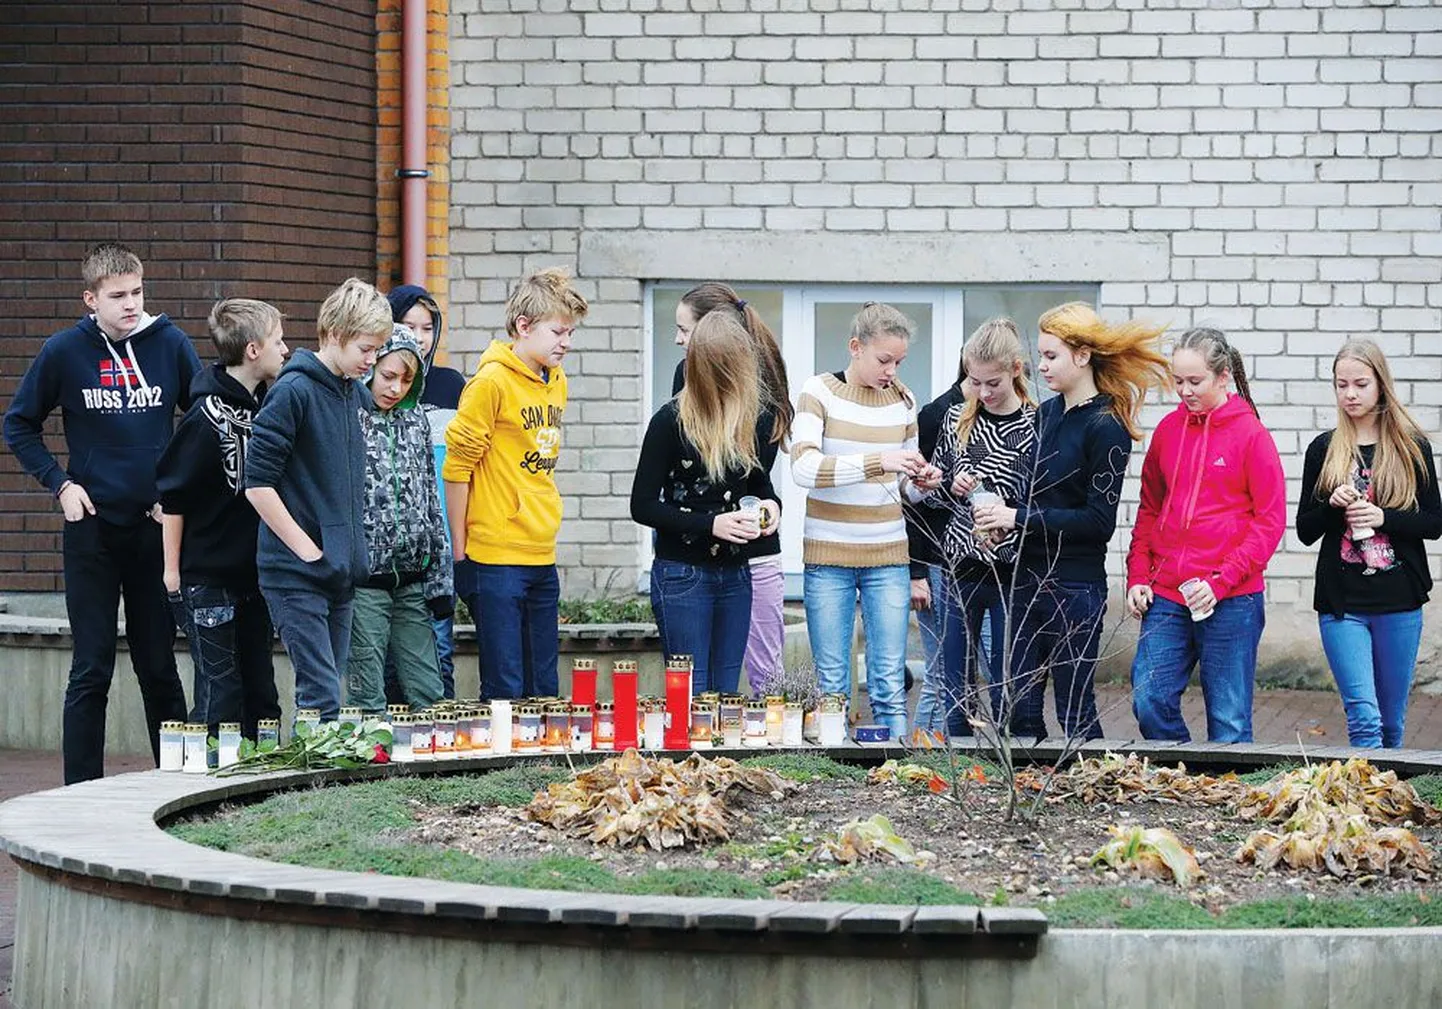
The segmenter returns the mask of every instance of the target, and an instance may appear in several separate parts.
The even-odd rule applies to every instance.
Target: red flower
[[[927,782],[928,789],[933,793],[939,794],[945,792],[948,787],[946,780],[939,775],[934,774]]]
[[[374,748],[374,755],[372,759],[372,763],[384,764],[390,762],[390,757],[383,744],[377,743]]]

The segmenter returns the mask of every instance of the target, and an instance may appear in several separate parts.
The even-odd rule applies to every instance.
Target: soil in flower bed
[[[808,754],[778,754],[747,762],[769,767],[798,786],[783,798],[736,789],[729,794],[730,838],[704,847],[666,848],[600,846],[527,819],[522,809],[538,788],[572,777],[565,767],[534,765],[474,776],[404,778],[276,795],[259,804],[223,810],[213,818],[176,823],[170,830],[189,841],[260,857],[322,867],[557,889],[913,904],[970,903],[1037,906],[1057,925],[1172,927],[1442,924],[1442,886],[1424,874],[1366,875],[1342,881],[1327,873],[1239,864],[1233,856],[1258,823],[1240,820],[1231,807],[1115,798],[1045,803],[1034,820],[1002,820],[994,768],[984,784],[967,777],[963,803],[914,784],[867,782],[865,770]],[[1109,826],[1167,827],[1194,850],[1204,876],[1188,889],[1089,864],[1092,855],[1110,839]],[[824,842],[849,821],[876,814],[887,817],[896,834],[932,857],[910,865],[883,859],[844,864],[826,856]],[[1435,859],[1442,828],[1416,825],[1411,829]],[[1437,799],[1442,779],[1414,779],[1424,798]],[[918,758],[950,776],[944,753]],[[1271,770],[1247,777],[1257,783],[1273,776]]]

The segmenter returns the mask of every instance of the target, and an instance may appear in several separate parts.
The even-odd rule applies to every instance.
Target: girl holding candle
[[[1398,398],[1388,362],[1373,340],[1348,340],[1334,358],[1333,383],[1338,405],[1337,427],[1316,437],[1306,451],[1296,522],[1298,536],[1305,545],[1323,541],[1316,565],[1314,598],[1323,646],[1344,704],[1350,745],[1357,747],[1401,747],[1403,740],[1408,697],[1422,628],[1422,610],[1432,584],[1423,541],[1442,537],[1442,506],[1431,448],[1419,425]]]
[[[794,414],[784,361],[775,336],[756,310],[726,284],[707,282],[684,293],[676,309],[677,343],[686,348],[698,321],[715,310],[733,315],[751,338],[760,385],[763,424],[758,437],[757,452],[760,468],[770,474],[779,450],[788,439]],[[784,576],[781,564],[779,535],[763,535],[752,541],[748,550],[752,595],[750,625],[746,643],[744,662],[752,692],[758,692],[781,665],[784,636],[783,608],[784,596]],[[673,395],[679,394],[685,385],[685,358],[678,366],[673,382]]]
[[[757,432],[764,406],[750,335],[732,312],[711,312],[697,323],[688,346],[685,388],[653,416],[643,442],[630,498],[632,519],[656,530],[650,595],[665,653],[693,655],[693,693],[736,691],[751,617],[750,543],[763,536],[775,537],[780,510],[769,476],[758,457]],[[772,521],[763,522],[739,509],[742,497],[758,497]]]
[[[1160,329],[1141,322],[1106,323],[1089,304],[1074,302],[1046,311],[1038,321],[1038,373],[1054,395],[1037,409],[1034,453],[1024,466],[1028,489],[1019,507],[997,504],[977,509],[976,526],[993,534],[1018,529],[1021,541],[1015,590],[1007,596],[1014,649],[1007,664],[1003,702],[1015,736],[1045,737],[1044,705],[1048,678],[1053,681],[1057,718],[1067,739],[1101,736],[1093,686],[1107,596],[1105,554],[1115,528],[1122,484],[1133,440],[1140,440],[1138,417],[1148,389],[1163,387],[1168,373],[1166,359],[1155,348]]]
[[[1188,741],[1190,736],[1180,711],[1180,700],[1194,666],[1199,666],[1210,742],[1244,742],[1252,740],[1252,699],[1257,650],[1264,624],[1263,572],[1281,540],[1286,524],[1285,482],[1278,451],[1250,396],[1241,355],[1217,329],[1197,328],[1184,332],[1173,353],[1172,370],[1181,404],[1158,425],[1143,464],[1140,502],[1127,561],[1128,608],[1143,621],[1132,669],[1133,708],[1145,738]]]
[[[903,481],[914,481],[922,492],[937,488],[942,476],[917,450],[917,419],[914,398],[896,377],[915,326],[896,308],[870,301],[854,318],[848,343],[850,362],[845,370],[813,376],[803,386],[794,422],[791,452],[792,473],[798,484],[808,489],[804,547],[804,596],[810,642],[822,692],[850,694],[852,638],[858,594],[866,636],[867,685],[873,716],[899,740],[906,735],[904,676],[910,598],[909,551],[902,506]]]
[[[993,534],[975,528],[973,511],[989,496],[997,505],[1021,505],[1026,492],[1026,465],[1035,439],[1035,405],[1028,390],[1020,334],[1011,319],[992,319],[982,324],[967,340],[962,354],[967,397],[946,412],[932,462],[943,474],[943,487],[930,496],[949,503],[950,518],[944,530],[942,545],[948,571],[946,623],[955,630],[943,639],[943,687],[939,695],[950,735],[972,735],[968,714],[981,718],[988,705],[974,703],[972,693],[982,681],[992,684],[991,697],[999,704],[1005,624],[1004,602],[1009,601],[1020,536],[1015,528]],[[984,620],[990,623],[989,647],[984,653],[979,644]]]

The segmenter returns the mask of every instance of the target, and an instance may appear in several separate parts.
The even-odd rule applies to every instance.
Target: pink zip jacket
[[[1245,399],[1235,394],[1206,414],[1191,413],[1184,403],[1160,422],[1146,454],[1141,477],[1141,496],[1127,561],[1127,586],[1150,585],[1158,596],[1185,605],[1178,586],[1192,577],[1206,578],[1218,599],[1263,591],[1263,573],[1285,532],[1287,508],[1283,470],[1275,443]]]

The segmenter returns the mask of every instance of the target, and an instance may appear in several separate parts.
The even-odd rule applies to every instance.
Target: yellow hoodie
[[[466,521],[466,556],[481,564],[548,566],[555,563],[555,544],[562,514],[562,501],[552,478],[560,447],[560,423],[567,401],[567,380],[561,368],[550,369],[545,381],[517,357],[509,343],[494,339],[483,355],[479,369],[464,387],[456,414],[447,427],[445,437],[447,449],[441,477],[451,483],[469,482],[470,490]]]

